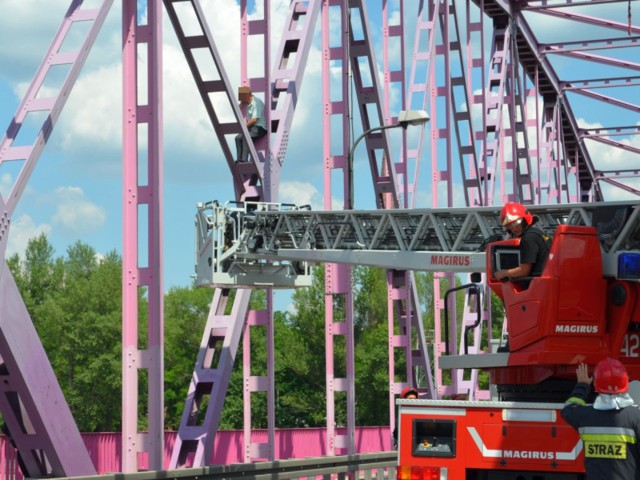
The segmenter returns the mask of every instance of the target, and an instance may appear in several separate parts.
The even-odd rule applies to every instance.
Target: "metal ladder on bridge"
[[[0,167],[7,162],[19,162],[21,167],[9,195],[0,199],[1,220],[0,225],[0,289],[3,293],[0,308],[0,344],[2,391],[0,398],[0,409],[8,430],[20,453],[23,466],[28,470],[22,473],[35,478],[50,476],[54,477],[95,475],[95,470],[57,380],[13,278],[4,259],[11,217],[77,79],[94,42],[114,1],[105,0],[96,8],[82,8],[82,0],[74,0],[71,4],[52,42],[0,144]],[[23,138],[20,132],[30,114],[35,116],[44,113],[40,129],[32,139]],[[71,50],[66,42],[70,33],[81,23],[88,26],[85,36],[76,48]],[[67,68],[64,80],[58,88],[46,89],[51,74],[63,68]]]
[[[171,468],[208,465],[235,356],[246,320],[247,325],[263,325],[267,323],[266,310],[248,312],[250,289],[237,289],[233,297],[231,288],[216,289],[189,390],[170,464]],[[251,157],[261,161],[236,166],[227,141],[221,141],[222,148],[233,175],[237,200],[249,199],[264,200],[272,196],[272,180],[282,165],[295,109],[303,78],[304,67],[313,36],[315,23],[320,9],[320,0],[305,1],[297,0],[291,2],[288,19],[285,24],[289,27],[279,47],[272,78],[271,105],[265,102],[265,108],[270,108],[271,134],[275,139],[270,151],[276,152],[275,160],[269,164],[265,150],[256,148],[252,141],[248,141]],[[164,0],[164,4],[188,63],[214,129],[221,140],[228,135],[242,133],[249,139],[218,51],[198,0]],[[198,63],[197,52],[207,50],[217,71],[217,78],[208,78],[202,68],[208,66]],[[253,443],[247,447],[246,457],[272,457],[272,445]],[[222,99],[233,112],[235,119],[221,118],[212,103],[212,95]],[[263,20],[251,20],[247,27],[250,33],[258,33],[266,28]],[[197,19],[201,30],[195,34],[187,33],[186,25],[193,18]],[[251,389],[263,389],[265,377],[250,377]]]
[[[202,9],[198,0],[162,0],[195,81],[208,116],[219,139],[226,139],[230,135],[242,134],[250,150],[250,157],[260,160],[241,165],[234,164],[235,155],[226,140],[219,142],[228,164],[232,170],[236,195],[240,198],[262,198],[262,186],[264,175],[265,158],[264,151],[258,152],[250,137],[236,100],[233,87],[223,66],[222,59],[211,34]],[[199,28],[195,33],[191,21],[196,18]],[[209,55],[210,63],[203,60],[203,52]],[[220,102],[217,111],[214,105],[214,101]],[[214,69],[213,76],[210,70],[212,65]]]

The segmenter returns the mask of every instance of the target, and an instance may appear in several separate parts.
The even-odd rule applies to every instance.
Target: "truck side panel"
[[[577,433],[560,416],[561,404],[529,404],[509,402],[479,402],[428,400],[400,401],[399,466],[408,468],[398,468],[400,479],[433,478],[461,479],[474,478],[469,472],[562,472],[573,474],[561,478],[579,478],[578,474],[583,473],[582,443]],[[416,474],[420,469],[430,467],[430,476]],[[433,472],[441,470],[440,477]],[[413,475],[407,475],[413,468]]]

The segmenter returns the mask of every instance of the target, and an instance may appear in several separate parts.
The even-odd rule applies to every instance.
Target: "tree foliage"
[[[54,258],[54,251],[44,234],[28,242],[23,261],[15,254],[8,263],[72,412],[80,429],[84,431],[109,431],[119,429],[121,420],[121,295],[121,259],[115,251],[100,258],[91,246],[78,242],[67,249],[65,257]]]
[[[122,296],[122,260],[115,250],[101,257],[88,245],[78,241],[58,257],[44,234],[29,241],[23,257],[13,254],[8,263],[80,430],[88,432],[101,431],[116,431],[121,428]],[[326,422],[325,305],[326,301],[324,267],[314,268],[312,286],[293,292],[291,312],[276,311],[274,315],[276,421],[279,428],[324,426]],[[385,270],[367,267],[353,267],[352,274],[354,305],[354,326],[356,409],[356,425],[385,425],[389,423],[388,337],[387,274]],[[179,425],[213,295],[211,288],[173,287],[165,295],[165,426],[175,430]],[[219,427],[223,429],[242,427],[244,418],[242,349],[246,347],[240,342]],[[433,274],[417,273],[415,277],[425,329],[428,339],[434,328]],[[252,360],[251,375],[266,375],[266,327],[252,327],[249,345]],[[254,429],[267,427],[266,394],[252,394],[252,421]],[[342,338],[334,336],[335,377],[345,376],[346,345]],[[139,291],[139,332],[141,344],[145,345],[147,310],[145,291]],[[346,425],[346,396],[336,393],[336,425]],[[264,290],[256,290],[251,293],[251,309],[264,309],[267,303]],[[334,319],[344,319],[345,295],[333,295]],[[145,411],[146,389],[142,376],[140,388],[140,410]],[[397,371],[404,371],[404,358],[395,358]],[[441,289],[443,293],[450,280],[444,278]],[[459,297],[456,302],[462,309]]]

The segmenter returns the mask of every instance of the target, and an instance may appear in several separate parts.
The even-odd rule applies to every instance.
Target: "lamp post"
[[[397,123],[390,125],[380,126],[368,129],[361,134],[353,143],[350,149],[347,157],[349,181],[348,204],[348,209],[353,211],[354,205],[354,170],[353,166],[354,162],[354,151],[359,142],[366,136],[374,132],[401,127],[405,129],[410,125],[423,125],[429,121],[429,117],[426,111],[422,110],[410,110],[399,112]]]

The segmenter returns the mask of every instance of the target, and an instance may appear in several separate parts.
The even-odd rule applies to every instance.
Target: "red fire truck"
[[[542,275],[525,282],[500,282],[493,279],[492,272],[513,266],[518,262],[518,238],[491,243],[486,252],[488,286],[504,303],[508,326],[508,351],[483,354],[440,356],[438,368],[478,368],[488,372],[493,393],[491,401],[429,400],[399,400],[398,480],[452,479],[457,480],[507,480],[578,479],[583,477],[583,445],[576,432],[562,420],[560,411],[574,384],[576,366],[584,361],[591,369],[604,357],[615,357],[625,364],[631,379],[640,379],[640,282],[640,254],[635,246],[618,245],[616,255],[603,261],[601,233],[591,226],[559,225],[555,233],[548,260]]]
[[[244,204],[241,209],[213,202],[199,206],[196,224],[198,285],[247,285],[270,282],[274,288],[300,286],[309,279],[308,261],[362,264],[394,269],[484,273],[486,284],[505,306],[509,351],[481,351],[482,338],[491,345],[489,332],[482,333],[481,306],[477,305],[478,321],[457,331],[457,322],[444,318],[445,341],[436,338],[437,368],[458,371],[482,370],[488,373],[492,400],[459,400],[428,392],[429,399],[399,400],[398,480],[543,480],[579,479],[583,474],[583,446],[576,432],[563,421],[559,413],[575,382],[577,365],[584,362],[592,368],[603,358],[613,356],[624,363],[632,380],[640,378],[640,203],[621,203],[530,206],[529,211],[538,217],[542,229],[554,236],[543,275],[523,281],[497,282],[492,272],[519,264],[519,239],[502,240],[504,233],[497,207],[395,211],[358,211],[316,212],[299,207],[284,212],[270,204]],[[452,338],[464,338],[464,354],[458,354],[447,325],[452,324]],[[467,333],[480,340],[468,349]],[[479,279],[467,286],[481,292]],[[447,295],[464,287],[460,285],[447,292],[444,302],[446,316]]]

